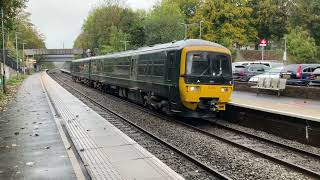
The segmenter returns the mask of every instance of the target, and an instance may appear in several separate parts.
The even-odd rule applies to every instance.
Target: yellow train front
[[[214,116],[219,111],[224,111],[232,93],[233,89],[233,85],[231,63],[231,54],[229,50],[217,44],[210,45],[203,45],[187,47],[183,48],[181,56],[180,69],[179,86],[180,100],[184,107],[185,112],[179,113],[183,116],[192,117],[207,117]]]
[[[153,109],[160,110],[168,114],[173,114],[186,117],[210,117],[215,116],[217,112],[224,111],[232,93],[233,89],[233,85],[231,63],[231,54],[228,49],[218,44],[202,40],[191,39],[164,44],[156,45],[152,47],[141,48],[137,50],[126,51],[102,56],[76,60],[72,62],[71,71],[72,75],[75,80],[82,81],[105,91],[144,105]]]

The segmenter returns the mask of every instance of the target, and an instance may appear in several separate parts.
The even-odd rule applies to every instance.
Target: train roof
[[[212,42],[204,40],[196,39],[188,39],[186,40],[174,41],[170,43],[161,44],[157,44],[152,46],[139,48],[139,49],[132,50],[119,52],[107,54],[107,55],[89,57],[82,59],[73,60],[73,62],[79,62],[89,60],[99,59],[103,58],[118,57],[142,54],[146,53],[157,52],[161,50],[179,50],[186,47],[193,46],[207,46],[225,49],[227,49],[227,48],[219,44]]]

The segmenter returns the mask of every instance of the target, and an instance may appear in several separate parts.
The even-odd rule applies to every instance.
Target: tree
[[[123,50],[123,46],[124,47],[120,41],[126,40],[130,40],[130,47],[141,47],[144,43],[144,29],[143,24],[144,12],[140,11],[135,12],[131,9],[125,7],[113,1],[108,1],[92,10],[86,20],[82,28],[82,31],[77,38],[74,43],[74,47],[79,48],[88,49],[92,49],[99,48],[100,52],[105,53]]]
[[[177,4],[182,12],[184,13],[185,17],[185,22],[189,22],[190,19],[195,16],[198,8],[201,5],[202,1],[196,0],[166,0],[167,2],[168,3],[173,2]]]
[[[168,1],[164,1],[160,4],[156,5],[151,13],[147,15],[145,22],[146,38],[146,43],[150,45],[153,44],[170,42],[170,41],[182,39],[184,37],[183,34],[183,27],[180,23],[184,22],[185,17],[184,15],[179,8],[178,4],[173,2],[174,3],[168,3]]]
[[[307,0],[309,1],[301,0],[296,0],[296,2],[292,9],[292,14],[290,19],[293,27],[302,27],[309,30],[312,37],[316,40],[316,43],[319,47],[320,43],[320,0]]]
[[[288,50],[291,55],[295,56],[295,59],[296,63],[312,63],[316,62],[315,58],[317,51],[315,41],[310,35],[308,31],[304,30],[301,28],[295,28],[286,36],[288,40]]]
[[[27,0],[1,0],[0,3],[0,8],[3,9],[5,15],[4,18],[5,26],[8,31],[12,30],[12,29],[14,25],[15,19],[19,13],[24,7],[25,9],[25,2],[26,4]]]
[[[203,39],[217,42],[222,44],[228,47],[232,47],[232,44],[236,44],[240,46],[245,45],[257,38],[257,33],[253,26],[253,19],[251,18],[252,12],[252,8],[248,7],[247,1],[243,0],[240,0],[236,3],[232,1],[224,0],[205,0],[198,10],[196,16],[190,21],[197,24],[201,21],[204,21],[203,26]],[[192,37],[199,38],[199,25],[191,27],[191,33]]]
[[[16,16],[13,22],[13,25],[11,30],[6,33],[7,38],[6,45],[6,49],[10,50],[9,51],[9,54],[14,57],[16,56],[15,49],[16,51],[15,38],[15,33],[18,32],[18,40],[19,38],[18,45],[18,49],[20,49],[20,58],[22,55],[22,39],[25,43],[26,41],[25,48],[26,49],[38,49],[45,48],[44,38],[42,34],[38,32],[36,28],[31,22],[29,16],[30,18],[30,13],[28,13],[23,10],[21,10]]]

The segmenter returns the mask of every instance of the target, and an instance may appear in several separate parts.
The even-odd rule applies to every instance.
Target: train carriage
[[[74,60],[71,65],[71,73],[74,80],[81,81],[97,88],[103,89],[105,91],[115,93],[120,96],[126,98],[154,109],[158,109],[170,114],[175,114],[180,116],[195,117],[207,117],[214,116],[216,112],[225,110],[225,105],[229,100],[233,87],[230,50],[218,44],[212,42],[201,40],[190,39],[185,40],[127,51],[89,58]]]

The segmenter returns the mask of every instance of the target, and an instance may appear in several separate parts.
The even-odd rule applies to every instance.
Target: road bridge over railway
[[[84,52],[83,51],[82,49],[25,49],[24,52],[25,56],[26,56],[29,58],[33,58],[37,57],[37,63],[52,62],[65,62],[72,61],[75,57],[76,55],[80,55]]]

